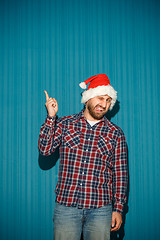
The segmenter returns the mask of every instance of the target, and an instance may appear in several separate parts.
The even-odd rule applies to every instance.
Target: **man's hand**
[[[47,109],[48,113],[49,116],[52,117],[56,116],[56,114],[58,111],[58,105],[56,100],[54,99],[56,98],[49,98],[49,96],[47,92],[48,91],[44,91],[46,96],[46,101],[45,105]]]
[[[121,226],[122,222],[122,218],[121,214],[117,212],[113,212],[112,214],[112,218],[111,231],[115,231],[119,230],[119,229]]]

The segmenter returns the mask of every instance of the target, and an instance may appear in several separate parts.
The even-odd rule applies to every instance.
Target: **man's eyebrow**
[[[111,99],[112,99],[109,95],[106,99],[106,100]],[[102,96],[98,96],[100,97],[99,98],[104,99],[106,98]]]

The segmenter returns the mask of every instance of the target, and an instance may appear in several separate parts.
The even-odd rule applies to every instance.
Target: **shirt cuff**
[[[54,117],[50,117],[48,114],[45,121],[45,122],[47,125],[48,126],[52,127],[55,123],[56,116]]]
[[[114,212],[118,212],[118,213],[122,214],[123,210],[123,205],[121,203],[117,204],[119,203],[115,204],[113,210]]]

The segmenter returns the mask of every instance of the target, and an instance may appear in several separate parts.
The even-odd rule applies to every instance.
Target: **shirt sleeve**
[[[60,145],[62,136],[62,121],[60,121],[56,122],[56,117],[50,118],[52,117],[48,116],[47,117],[44,124],[41,126],[40,135],[39,133],[38,149],[40,154],[43,155],[47,156],[52,154],[59,145]]]
[[[125,137],[123,133],[124,132],[122,132],[119,137],[117,143],[114,154],[113,160],[114,166],[113,164],[112,179],[112,186],[113,206],[113,210],[122,214],[123,210],[123,207],[126,202],[127,198],[126,194],[127,190],[128,180],[128,170],[127,151],[127,146]]]

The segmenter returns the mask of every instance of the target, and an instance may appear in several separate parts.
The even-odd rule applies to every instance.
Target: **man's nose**
[[[101,102],[100,106],[104,109],[106,108],[106,104],[107,104],[105,100]]]

